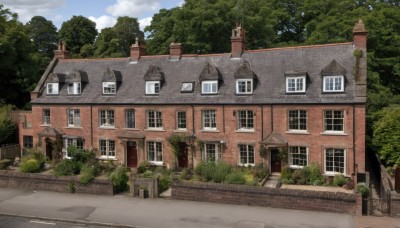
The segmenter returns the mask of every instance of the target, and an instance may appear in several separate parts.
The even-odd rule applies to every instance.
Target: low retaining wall
[[[358,197],[354,194],[313,191],[286,189],[278,189],[238,185],[231,185],[211,183],[201,183],[175,182],[172,187],[171,198],[174,199],[200,201],[245,205],[251,205],[273,207],[301,210],[321,211],[328,212],[349,213],[355,215],[361,213],[361,197]]]
[[[22,173],[11,171],[0,171],[0,187],[20,188],[24,189],[37,190],[51,191],[60,192],[71,192],[71,188],[74,188],[75,192],[78,193],[96,194],[103,195],[113,195],[113,187],[111,182],[107,180],[101,180],[95,179],[92,183],[85,185],[81,184],[78,177],[74,176],[69,177],[65,176],[60,177],[48,175],[39,174],[35,173]]]
[[[395,192],[397,191],[393,191],[391,192],[390,209],[390,216],[396,217],[400,217],[400,193]]]
[[[150,198],[158,198],[159,191],[158,189],[158,185],[159,179],[157,178],[132,178],[131,183],[131,187],[130,189],[132,196],[137,197],[139,196],[139,189],[142,188],[146,190],[148,194],[146,195]]]

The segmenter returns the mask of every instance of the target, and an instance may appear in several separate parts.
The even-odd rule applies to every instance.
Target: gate
[[[370,198],[371,212],[372,215],[374,211],[378,211],[382,213],[387,215],[390,214],[390,191],[388,192],[383,192],[379,195],[382,195],[378,198],[374,197],[371,195]]]

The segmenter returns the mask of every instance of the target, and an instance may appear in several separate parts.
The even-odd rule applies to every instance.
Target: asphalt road
[[[10,216],[4,216],[0,215],[0,228],[94,228],[99,226],[97,225],[84,224],[76,223],[66,222],[47,220],[31,218],[27,218]]]
[[[139,227],[156,228],[160,227],[167,228],[215,227],[254,228],[270,228],[279,227],[303,228],[307,227],[318,228],[331,228],[354,227],[354,219],[352,215],[345,214],[305,211],[238,205],[232,205],[161,199],[142,199],[125,196],[105,196],[48,192],[34,192],[27,190],[0,188],[0,214],[9,215],[28,216],[30,221],[25,220],[26,227],[35,227],[31,220],[35,219],[53,222],[69,222],[85,224],[110,224],[117,226],[122,224]]]

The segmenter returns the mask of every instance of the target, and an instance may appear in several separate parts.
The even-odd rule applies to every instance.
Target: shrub
[[[225,179],[225,183],[230,184],[245,184],[246,182],[246,181],[245,177],[244,177],[242,172],[234,172],[229,174],[228,174]]]
[[[313,162],[310,166],[303,167],[309,169],[309,173],[308,180],[309,183],[315,185],[322,185],[323,181],[323,176],[322,176],[320,167],[318,163]],[[320,184],[313,184],[315,183],[322,183]]]
[[[115,170],[116,166],[113,162],[112,160],[107,160],[109,161],[100,164],[100,168],[102,172],[106,174],[108,176]]]
[[[154,170],[156,167],[154,165],[147,161],[143,161],[143,162],[139,164],[138,169],[138,174],[140,174],[146,172],[147,170],[154,171]]]
[[[286,179],[288,180],[292,178],[292,170],[288,167],[290,166],[286,166],[282,168],[281,173],[281,181],[282,179]]]
[[[355,185],[353,181],[348,181],[347,183],[343,185],[343,188],[347,190],[350,190],[354,189]]]
[[[226,179],[227,175],[231,173],[232,169],[231,165],[228,164],[224,162],[217,162],[215,166],[215,170],[212,174],[212,180],[217,183],[221,183]]]
[[[339,186],[341,187],[348,182],[348,181],[344,175],[340,174],[339,175],[335,175],[333,179],[332,184],[334,186]]]
[[[296,169],[292,174],[292,178],[291,178],[295,184],[300,184],[300,179],[302,179],[302,170]]]
[[[143,173],[138,176],[145,178],[149,178],[154,176],[154,173],[150,170],[148,170]]]
[[[202,174],[202,172],[207,163],[205,162],[201,162],[195,167],[194,171],[195,175],[201,176]]]
[[[40,172],[44,167],[44,163],[45,165],[46,158],[40,149],[36,148],[31,148],[33,149],[29,149],[26,155],[21,158],[21,166],[24,166],[24,163],[32,159],[36,160],[39,164],[39,168],[32,171],[33,172]]]
[[[281,183],[284,184],[294,184],[294,181],[291,179],[281,179]]]
[[[360,192],[363,198],[367,198],[369,195],[369,190],[366,186],[365,184],[361,183],[357,185],[357,192]]]
[[[252,168],[252,173],[254,177],[261,179],[265,178],[269,173],[269,172],[268,168],[261,163],[257,164]]]
[[[161,193],[165,191],[171,187],[172,183],[172,179],[171,175],[167,174],[164,174],[159,176],[159,193]]]
[[[83,165],[81,170],[80,173],[80,182],[83,184],[88,184],[92,182],[99,173],[100,170],[97,164],[96,164],[87,163]]]
[[[40,171],[40,162],[37,160],[33,158],[28,159],[30,160],[25,160],[25,161],[21,163],[20,168],[21,171],[25,173],[35,173]]]
[[[191,178],[193,174],[192,170],[187,168],[184,168],[181,173],[180,178],[181,179],[187,180],[191,179]]]
[[[77,162],[69,159],[65,159],[58,163],[54,169],[54,172],[56,176],[67,176],[79,174],[80,170],[80,166]]]
[[[118,167],[110,174],[109,179],[112,182],[113,186],[114,192],[120,192],[128,190],[128,183],[129,178],[126,172],[127,172],[127,168],[122,166],[121,166],[119,167]]]

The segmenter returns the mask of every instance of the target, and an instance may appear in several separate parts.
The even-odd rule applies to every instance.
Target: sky
[[[100,32],[102,28],[115,26],[116,20],[119,16],[126,16],[138,18],[141,29],[150,24],[153,15],[163,8],[169,9],[183,4],[184,0],[0,0],[0,4],[9,9],[13,12],[18,14],[20,22],[27,23],[33,16],[42,16],[51,21],[59,30],[63,22],[71,19],[73,15],[77,16],[81,15],[88,18],[96,23],[96,29]]]

